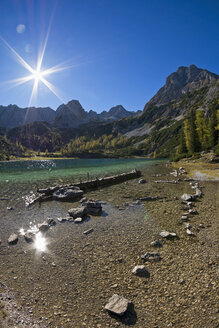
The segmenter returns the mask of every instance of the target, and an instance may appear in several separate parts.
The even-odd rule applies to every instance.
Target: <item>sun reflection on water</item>
[[[45,252],[46,250],[47,243],[46,239],[41,232],[38,232],[35,237],[34,244],[34,248],[39,251],[41,252]]]

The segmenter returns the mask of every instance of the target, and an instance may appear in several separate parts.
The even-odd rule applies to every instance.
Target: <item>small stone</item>
[[[18,235],[17,235],[14,233],[10,235],[8,239],[8,244],[13,245],[11,244],[16,244],[18,241]]]
[[[191,229],[192,227],[190,223],[186,223],[185,227],[188,229]]]
[[[193,209],[189,209],[189,213],[193,215],[194,215],[198,214],[197,210]]]
[[[141,179],[137,182],[140,184],[143,184],[147,182],[145,179]]]
[[[149,273],[144,265],[137,265],[137,267],[136,265],[132,271],[133,274],[140,276],[145,276],[149,274]]]
[[[167,231],[162,231],[160,234],[160,235],[162,238],[171,239],[177,238],[177,234],[175,233],[171,233]]]
[[[118,284],[115,284],[110,287],[112,288],[117,288],[118,286]]]
[[[55,226],[56,225],[56,221],[52,218],[47,218],[47,223],[51,226]]]
[[[144,261],[155,262],[160,261],[161,259],[161,257],[159,253],[152,252],[148,252],[141,256],[141,257]]]
[[[14,210],[13,207],[7,207],[7,210]]]
[[[69,220],[69,217],[61,217],[56,219],[58,220],[58,221],[62,223],[63,223]]]
[[[95,230],[92,228],[90,229],[89,229],[83,232],[83,234],[87,235],[93,232]]]
[[[127,300],[127,299],[122,296],[120,296],[116,294],[114,294],[109,300],[105,307],[106,310],[111,312],[120,316],[124,315],[124,314],[127,310],[130,303],[131,305],[131,302]]]
[[[194,233],[189,229],[186,230],[187,235],[192,236],[194,236]]]
[[[183,215],[181,218],[182,221],[185,222],[189,221],[189,219],[187,215]]]
[[[80,206],[82,207],[73,208],[69,210],[68,211],[69,215],[75,219],[79,217],[84,217],[88,214],[87,207],[85,206]]]
[[[156,240],[156,241],[151,242],[151,246],[156,247],[162,247],[163,246],[161,242],[160,244],[160,242]]]
[[[54,268],[56,265],[53,261],[51,264]]]
[[[187,195],[186,193],[182,195],[181,198],[181,199],[185,201],[189,201],[193,199],[192,195],[188,194]]]
[[[73,221],[76,223],[80,223],[84,220],[80,217],[77,218]]]
[[[206,227],[202,224],[199,224],[199,228],[203,228],[202,229]]]

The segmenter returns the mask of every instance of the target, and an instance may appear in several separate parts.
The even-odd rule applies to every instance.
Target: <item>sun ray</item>
[[[44,78],[42,76],[41,80],[47,87],[58,99],[62,101],[63,104],[64,102],[64,101],[59,94],[57,88],[51,83]]]
[[[10,46],[7,41],[5,41],[0,35],[0,38],[5,44],[12,52],[13,53],[14,53],[17,59],[18,59],[22,66],[26,68],[29,72],[33,73],[34,71],[30,65],[15,51],[15,49]]]

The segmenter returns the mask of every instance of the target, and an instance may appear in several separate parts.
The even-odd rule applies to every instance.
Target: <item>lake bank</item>
[[[42,256],[28,246],[21,237],[17,246],[7,247],[7,235],[22,225],[26,228],[30,219],[40,223],[48,216],[56,219],[78,204],[52,202],[24,210],[18,200],[15,209],[8,214],[6,203],[2,204],[2,213],[5,218],[1,221],[3,229],[8,234],[2,239],[1,254],[1,279],[16,295],[17,302],[25,309],[33,312],[33,316],[42,327],[72,327],[72,323],[77,327],[114,327],[132,325],[136,327],[188,327],[216,327],[216,292],[215,288],[216,274],[215,256],[216,246],[216,199],[217,182],[204,181],[200,183],[204,197],[195,203],[195,208],[199,214],[191,217],[190,223],[195,234],[194,238],[186,234],[186,230],[181,221],[182,211],[181,194],[193,192],[189,183],[182,181],[176,184],[156,183],[157,180],[178,180],[171,175],[172,168],[168,165],[154,162],[150,169],[143,169],[142,173],[147,183],[139,184],[137,179],[88,193],[88,198],[99,199],[103,202],[103,216],[93,217],[79,225],[67,222],[60,224],[48,231],[48,251]],[[121,319],[111,317],[102,309],[114,292],[124,296],[133,302],[135,311]],[[144,263],[150,273],[150,278],[140,278],[133,275],[132,270],[135,265],[142,264],[141,256],[148,251],[158,251],[162,257],[161,261]],[[163,229],[177,233],[180,239],[173,241],[165,241],[158,235]],[[158,238],[164,247],[154,250],[150,243]],[[85,237],[83,231],[94,228],[93,233]],[[9,220],[13,220],[13,229],[7,225]],[[201,223],[206,228],[198,228]]]

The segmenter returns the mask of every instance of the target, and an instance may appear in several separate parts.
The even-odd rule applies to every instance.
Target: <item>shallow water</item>
[[[137,179],[87,193],[86,197],[103,200],[103,214],[99,217],[90,217],[81,224],[69,223],[58,223],[45,234],[45,252],[34,244],[28,244],[20,234],[17,246],[8,246],[7,239],[12,232],[19,233],[21,228],[27,230],[32,226],[41,223],[48,217],[55,219],[66,216],[69,208],[77,206],[77,203],[62,203],[54,201],[25,207],[23,197],[38,186],[49,185],[55,183],[77,181],[81,178],[86,178],[88,171],[91,176],[104,176],[137,168],[142,170],[145,179],[163,169],[158,161],[137,159],[119,160],[97,159],[99,160],[69,160],[13,162],[0,163],[1,180],[0,187],[0,213],[0,238],[2,242],[0,249],[0,278],[16,295],[17,301],[37,319],[45,322],[52,327],[81,327],[87,323],[87,327],[95,327],[98,322],[103,323],[105,314],[102,310],[105,295],[112,294],[111,285],[118,283],[122,291],[127,286],[128,282],[124,282],[129,270],[135,262],[136,253],[143,247],[144,243],[159,232],[159,228],[153,218],[147,215],[145,208],[142,204],[133,203],[138,197],[148,195],[150,188],[149,184],[139,185]],[[95,229],[92,234],[85,236],[82,232],[91,228]],[[7,206],[11,206],[14,210],[7,210]]]

